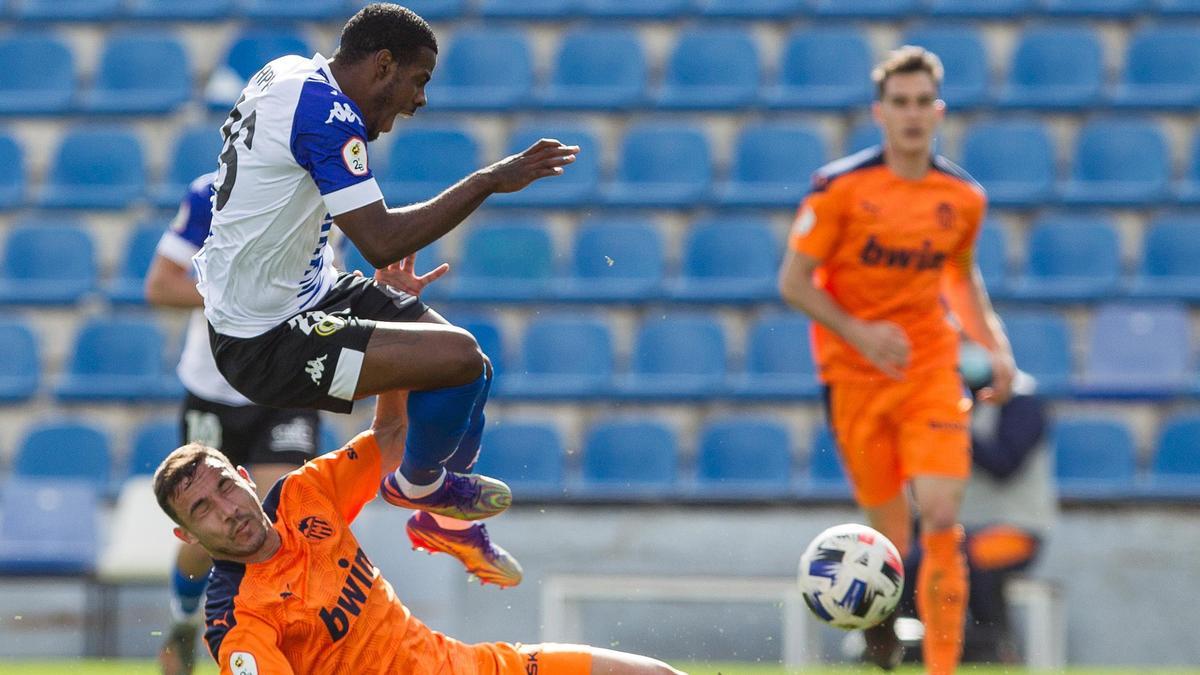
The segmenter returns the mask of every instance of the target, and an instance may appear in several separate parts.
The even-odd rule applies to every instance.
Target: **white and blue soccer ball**
[[[851,523],[832,527],[817,535],[802,555],[799,568],[799,584],[806,604],[818,618],[835,627],[847,630],[865,629],[878,624],[894,611],[901,596],[904,583],[904,569],[898,550],[884,535],[865,525]]]

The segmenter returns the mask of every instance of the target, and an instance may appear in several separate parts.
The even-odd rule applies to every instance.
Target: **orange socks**
[[[967,565],[962,549],[964,534],[961,525],[950,529],[921,535],[924,555],[918,575],[916,599],[919,614],[925,628],[923,647],[924,661],[929,675],[948,675],[954,673],[961,655],[966,606],[968,594]]]

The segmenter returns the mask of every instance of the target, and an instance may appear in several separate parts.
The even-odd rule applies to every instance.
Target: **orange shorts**
[[[501,643],[472,644],[468,647],[474,652],[477,675],[590,675],[592,656],[589,646],[547,643],[534,645]]]
[[[941,369],[899,381],[873,382],[835,382],[828,386],[828,410],[832,429],[857,502],[864,507],[878,506],[896,497],[910,478],[924,475],[968,478],[971,465],[969,423],[971,400],[956,370]]]

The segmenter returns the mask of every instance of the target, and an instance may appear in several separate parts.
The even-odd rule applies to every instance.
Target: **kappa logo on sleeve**
[[[233,652],[230,657],[230,669],[234,675],[259,675],[259,671],[254,656],[247,652]]]
[[[367,149],[366,144],[360,137],[354,137],[345,143],[342,149],[342,155],[345,166],[354,176],[365,176],[368,172]]]
[[[360,119],[351,107],[346,103],[334,101],[328,117],[325,123],[330,124],[335,120],[343,122],[354,123],[359,122]]]

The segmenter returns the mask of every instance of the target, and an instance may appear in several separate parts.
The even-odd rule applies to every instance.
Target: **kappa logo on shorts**
[[[324,361],[328,358],[328,353],[319,358],[308,361],[305,370],[315,384],[319,385],[323,376],[325,368]]]
[[[327,538],[333,534],[333,528],[328,522],[316,516],[310,516],[301,520],[298,526],[298,530],[308,539],[315,541],[319,541]]]
[[[291,328],[300,330],[306,335],[316,334],[321,337],[327,337],[347,326],[349,309],[333,313],[329,313],[319,310],[310,311],[291,317],[287,323]]]
[[[260,675],[255,658],[249,652],[233,652],[230,657],[230,663],[231,671],[236,675]]]

